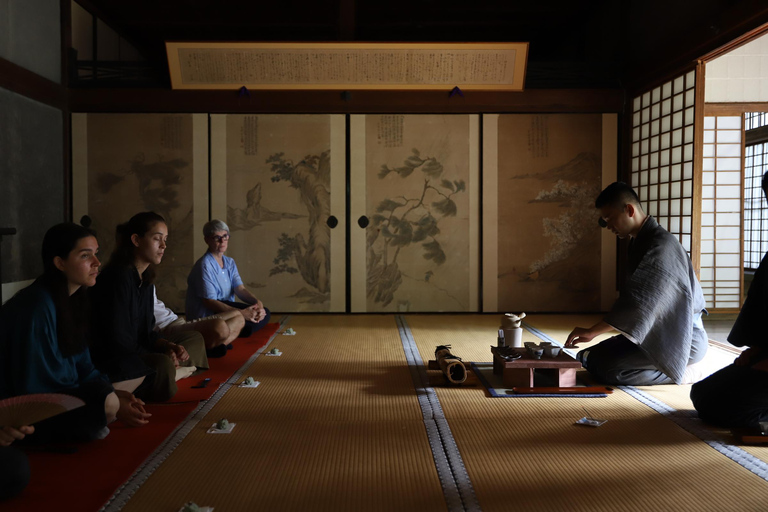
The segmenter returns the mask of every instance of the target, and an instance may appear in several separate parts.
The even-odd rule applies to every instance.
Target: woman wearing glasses
[[[227,249],[230,236],[228,225],[221,220],[212,220],[204,225],[203,232],[208,250],[194,265],[188,279],[188,286],[186,298],[186,313],[188,321],[227,312],[235,309],[240,311],[246,322],[239,337],[247,337],[267,324],[270,318],[270,312],[244,285],[238,271],[237,266],[233,259],[223,255]],[[237,297],[244,302],[235,302]],[[221,345],[217,350],[226,349]]]

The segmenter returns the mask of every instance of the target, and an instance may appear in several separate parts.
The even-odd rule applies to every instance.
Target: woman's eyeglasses
[[[229,240],[230,236],[229,234],[224,234],[226,235],[214,235],[210,237],[218,243]]]

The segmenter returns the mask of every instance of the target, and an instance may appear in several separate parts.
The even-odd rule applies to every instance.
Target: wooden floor
[[[284,353],[279,357],[260,356],[243,374],[262,382],[258,389],[231,388],[198,413],[180,443],[154,471],[122,508],[131,511],[177,511],[186,500],[215,507],[216,512],[262,510],[446,510],[451,509],[418,396],[423,395],[409,368],[395,317],[390,315],[334,316],[291,316],[283,327],[294,327],[296,336],[277,336],[271,345]],[[605,398],[490,398],[473,378],[463,387],[445,387],[437,374],[430,378],[470,483],[475,504],[482,510],[766,510],[768,481],[719,452],[688,430],[681,418],[692,422],[686,386],[662,386],[640,390],[680,412],[680,418],[657,412],[635,396],[619,390]],[[490,361],[489,345],[495,343],[498,315],[409,315],[402,317],[425,365],[438,345],[451,344],[453,353],[468,361]],[[560,342],[575,325],[590,326],[597,317],[557,315],[526,318],[531,325]],[[223,416],[237,425],[231,434],[206,434],[207,429]],[[574,427],[574,421],[585,415],[585,407],[592,416],[609,420],[600,428]],[[749,448],[746,453],[768,462],[768,448]],[[728,434],[710,429],[710,434],[728,444]],[[524,341],[542,341],[526,331]]]

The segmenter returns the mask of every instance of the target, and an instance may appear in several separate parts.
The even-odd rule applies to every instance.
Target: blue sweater
[[[97,379],[105,382],[109,382],[92,364],[89,349],[71,356],[62,355],[58,345],[56,311],[51,295],[43,285],[37,281],[19,292],[0,309],[0,399],[24,394],[62,392],[79,386],[83,383]]]

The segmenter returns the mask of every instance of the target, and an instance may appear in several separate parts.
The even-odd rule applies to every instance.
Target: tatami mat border
[[[119,487],[105,505],[101,508],[101,512],[119,512],[142,485],[171,454],[200,421],[216,404],[224,395],[240,378],[243,373],[267,348],[289,320],[291,315],[287,315],[281,318],[280,325],[276,332],[271,336],[265,345],[258,350],[224,383],[214,392],[210,399],[201,402],[198,406],[144,462],[123,485]]]
[[[726,443],[714,437],[714,433],[700,425],[697,417],[692,414],[687,414],[672,407],[658,399],[633,386],[616,386],[620,389],[639,401],[663,415],[685,430],[696,436],[711,447],[764,480],[768,481],[768,464],[737,446]],[[545,341],[551,342],[560,345],[558,342],[543,332],[523,322],[524,327],[534,335]]]
[[[435,464],[449,511],[463,510],[476,511],[481,510],[468,474],[435,391],[430,385],[426,369],[407,322],[402,315],[396,315],[395,319],[397,324],[409,368],[416,390]]]

